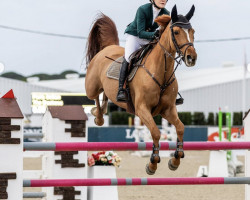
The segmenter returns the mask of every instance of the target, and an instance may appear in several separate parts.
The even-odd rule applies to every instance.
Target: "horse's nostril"
[[[191,56],[189,55],[187,55],[187,60],[190,62],[194,61],[193,60]]]

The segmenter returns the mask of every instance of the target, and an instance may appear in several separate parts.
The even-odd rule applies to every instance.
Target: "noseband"
[[[184,61],[184,60],[186,53],[187,49],[191,46],[194,46],[193,43],[186,43],[180,46],[178,44],[174,35],[173,27],[177,26],[178,27],[183,28],[187,27],[190,28],[192,27],[190,23],[179,22],[175,22],[177,23],[174,23],[170,26],[172,39],[173,42],[177,52],[179,56],[180,57],[181,57],[183,61]],[[184,52],[184,55],[181,50],[183,47],[187,46]]]

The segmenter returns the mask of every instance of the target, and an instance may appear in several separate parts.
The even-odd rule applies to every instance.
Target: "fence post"
[[[87,142],[87,136],[86,123],[87,117],[82,106],[49,106],[44,116],[42,129],[44,136],[44,142]],[[51,179],[81,179],[87,178],[87,151],[73,151],[71,152],[45,152],[45,156],[43,158],[43,162],[44,178]],[[47,192],[47,200],[68,199],[76,199],[87,200],[87,187],[55,187],[53,188],[44,188],[43,192]]]
[[[23,174],[22,176],[23,168],[23,116],[14,96],[12,90],[5,95],[0,99],[0,199],[17,200],[22,200],[23,188]]]

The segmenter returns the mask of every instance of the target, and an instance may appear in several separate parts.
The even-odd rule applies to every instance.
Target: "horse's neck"
[[[166,72],[165,69],[165,60],[164,49],[160,46],[159,42],[152,51],[149,57],[150,62],[149,66],[146,66],[150,71],[153,75],[154,73],[159,80],[162,84],[164,80],[164,74],[165,72],[167,81],[172,74],[174,69],[174,62],[175,62],[173,58],[175,57],[176,51],[170,48],[170,38],[164,39],[163,36],[160,40],[161,45],[163,45],[167,52],[171,54],[171,56],[167,55],[166,56]]]

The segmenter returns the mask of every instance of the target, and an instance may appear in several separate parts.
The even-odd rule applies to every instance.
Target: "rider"
[[[117,97],[117,101],[122,102],[126,101],[125,91],[123,88],[124,83],[127,76],[130,59],[131,54],[137,50],[144,45],[149,43],[150,41],[159,36],[158,23],[154,22],[155,18],[164,14],[169,15],[169,11],[164,8],[168,0],[148,0],[151,2],[146,4],[139,7],[136,14],[134,21],[128,25],[125,31],[126,38],[125,51],[124,61],[122,63],[121,72],[120,70],[119,87]],[[181,99],[177,99],[177,101],[179,100]]]
[[[125,91],[123,87],[128,71],[128,67],[130,60],[130,55],[144,45],[149,43],[150,41],[159,36],[159,31],[157,30],[158,24],[154,21],[156,17],[164,14],[169,15],[169,11],[166,10],[165,7],[167,0],[150,0],[150,3],[140,6],[137,11],[134,21],[128,25],[125,31],[126,38],[125,51],[124,60],[122,63],[121,72],[120,70],[119,87],[117,97],[117,101],[124,102],[126,101]]]

